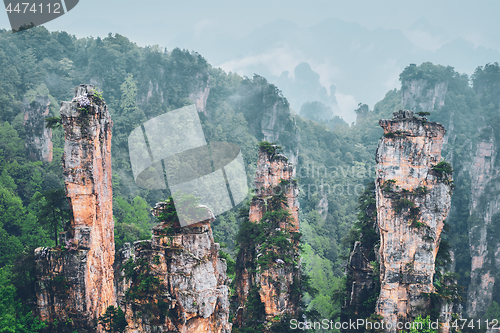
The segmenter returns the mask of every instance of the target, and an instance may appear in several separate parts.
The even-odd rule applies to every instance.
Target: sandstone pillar
[[[117,294],[120,305],[124,311],[128,327],[125,332],[130,333],[152,332],[211,333],[231,333],[231,325],[229,321],[229,291],[225,260],[219,257],[220,245],[214,241],[210,223],[214,221],[213,213],[208,212],[211,217],[207,220],[184,227],[180,226],[178,219],[164,221],[153,228],[153,240],[136,241],[132,248],[128,242],[120,252],[121,261],[118,266],[117,279]],[[158,203],[154,209],[156,217],[166,208],[174,210],[172,200],[166,202]],[[144,283],[149,286],[144,290]]]
[[[377,314],[383,316],[386,322],[394,323],[413,319],[429,305],[424,293],[434,293],[433,278],[435,271],[435,260],[439,247],[441,234],[445,219],[449,213],[452,189],[451,173],[438,171],[433,167],[440,163],[445,128],[440,124],[426,121],[425,118],[415,117],[411,111],[402,110],[394,113],[394,118],[389,120],[381,120],[380,124],[384,130],[384,136],[379,143],[376,155],[377,171],[376,188],[377,221],[380,232],[380,269],[381,289],[376,310]],[[387,331],[395,332],[395,328]]]
[[[106,106],[99,93],[90,85],[80,85],[75,88],[75,98],[70,102],[63,102],[61,108],[61,118],[65,133],[65,142],[63,160],[63,175],[70,208],[72,215],[67,232],[60,234],[63,247],[54,249],[40,248],[35,250],[37,269],[37,295],[39,312],[42,320],[65,322],[72,321],[75,327],[82,331],[88,330],[95,331],[98,319],[110,305],[116,305],[113,282],[114,244],[114,225],[112,209],[111,133],[112,122]]]
[[[269,327],[275,322],[287,316],[296,317],[299,311],[300,291],[300,267],[298,245],[299,236],[298,201],[298,186],[293,177],[293,165],[289,163],[287,158],[276,151],[278,147],[268,144],[260,147],[255,180],[256,193],[251,202],[249,213],[249,223],[263,224],[263,230],[259,229],[262,234],[244,245],[240,244],[240,251],[237,259],[236,280],[236,294],[238,310],[236,308],[236,324],[241,327],[246,327],[247,303],[251,290],[258,290],[258,296],[263,304],[265,318]],[[274,240],[282,237],[286,239],[281,245],[274,244]],[[278,212],[287,212],[284,216]]]

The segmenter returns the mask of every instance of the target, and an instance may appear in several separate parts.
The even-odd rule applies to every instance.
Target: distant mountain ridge
[[[255,73],[263,76],[276,85],[289,97],[293,88],[284,85],[280,77],[286,70],[292,74],[297,65],[306,62],[311,66],[312,70],[320,75],[320,82],[327,91],[333,83],[337,89],[334,95],[339,103],[338,114],[350,123],[356,119],[353,111],[358,103],[366,103],[372,106],[384,96],[387,90],[399,87],[399,73],[410,63],[419,64],[426,61],[454,66],[457,71],[472,74],[478,64],[492,63],[500,59],[500,54],[497,50],[475,45],[471,42],[458,38],[454,39],[446,38],[443,30],[432,26],[423,18],[419,19],[406,31],[379,28],[371,30],[357,23],[347,22],[332,17],[313,26],[303,28],[291,21],[280,19],[266,24],[240,39],[214,34],[204,31],[197,35],[185,33],[169,42],[170,47],[194,49],[206,56],[208,61],[226,70],[251,77]],[[291,97],[291,107],[298,112],[302,104],[310,101],[305,99],[294,101]]]

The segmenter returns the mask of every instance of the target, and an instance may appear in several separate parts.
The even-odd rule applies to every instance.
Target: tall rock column
[[[293,177],[293,165],[289,163],[287,158],[276,151],[277,147],[269,144],[260,146],[255,182],[256,194],[251,203],[249,213],[249,220],[245,222],[245,229],[248,235],[241,235],[246,239],[239,239],[240,250],[238,256],[236,266],[236,296],[237,300],[236,319],[236,326],[246,327],[260,315],[266,322],[264,329],[269,329],[274,323],[288,316],[296,317],[299,311],[300,291],[300,267],[298,245],[299,238],[298,199],[298,186]],[[256,313],[256,304],[261,304],[262,313]],[[249,313],[250,306],[255,313]]]
[[[37,290],[38,308],[42,320],[65,322],[71,319],[79,331],[90,330],[95,331],[98,317],[103,314],[108,306],[116,304],[114,292],[113,273],[114,253],[114,225],[112,209],[111,132],[112,123],[107,107],[101,97],[91,85],[80,85],[75,88],[75,98],[70,102],[63,102],[60,111],[65,134],[65,142],[63,160],[63,173],[68,201],[72,215],[67,232],[59,234],[64,247],[52,249],[40,248],[35,250],[38,284]]]
[[[424,294],[434,292],[433,279],[435,271],[435,261],[445,220],[449,212],[452,192],[451,169],[449,165],[440,162],[445,128],[439,123],[427,122],[425,118],[415,117],[411,111],[402,110],[394,113],[393,119],[379,121],[384,130],[384,137],[380,140],[376,155],[377,171],[376,188],[377,221],[380,232],[380,269],[381,289],[376,309],[377,314],[383,316],[386,322],[394,323],[393,328],[386,331],[396,332],[395,323],[413,319],[430,305]]]

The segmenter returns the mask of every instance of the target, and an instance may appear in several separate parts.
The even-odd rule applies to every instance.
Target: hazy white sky
[[[328,18],[337,18],[350,22],[356,22],[369,29],[381,28],[406,30],[421,17],[425,17],[431,25],[445,32],[448,38],[461,37],[478,45],[500,49],[500,21],[498,17],[500,10],[500,1],[496,0],[417,0],[347,0],[343,1],[291,0],[148,0],[139,1],[123,0],[118,1],[102,0],[80,0],[79,4],[69,13],[45,25],[49,30],[64,30],[81,37],[91,35],[105,36],[110,32],[123,34],[140,45],[157,44],[165,46],[178,35],[203,29],[209,29],[215,34],[225,33],[237,38],[246,35],[256,28],[276,19],[288,19],[303,27],[314,25]],[[0,27],[9,29],[7,14],[3,12],[0,16]]]

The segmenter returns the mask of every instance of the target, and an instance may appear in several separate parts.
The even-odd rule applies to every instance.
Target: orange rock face
[[[245,319],[246,303],[251,289],[257,286],[260,299],[264,306],[266,318],[270,323],[273,318],[288,315],[294,316],[298,314],[300,297],[293,296],[291,290],[295,287],[293,283],[300,283],[300,269],[299,265],[285,263],[283,260],[277,259],[264,268],[258,266],[256,270],[251,268],[256,264],[256,259],[265,254],[260,244],[256,244],[255,248],[241,248],[237,259],[236,282],[236,290],[237,306],[235,323],[241,327],[245,327]],[[254,184],[256,188],[256,194],[251,203],[249,213],[249,222],[260,223],[268,210],[272,198],[284,194],[286,204],[281,204],[281,208],[287,210],[290,215],[287,219],[279,220],[274,229],[269,231],[268,237],[274,237],[284,229],[292,235],[299,231],[299,219],[298,186],[293,179],[294,169],[285,156],[268,151],[261,147],[259,151],[259,156]],[[286,250],[286,255],[298,259],[298,248],[295,240],[289,239],[291,250]],[[285,254],[285,250],[278,248],[271,249],[279,256]]]
[[[433,166],[439,164],[445,130],[443,126],[414,116],[411,111],[404,110],[395,113],[393,119],[379,121],[384,130],[384,136],[379,143],[376,156],[377,168],[376,191],[377,221],[380,232],[380,268],[381,290],[377,305],[376,312],[384,317],[385,321],[395,323],[402,320],[411,320],[416,317],[421,309],[425,309],[429,305],[422,294],[435,291],[432,283],[435,270],[435,259],[439,248],[441,233],[450,208],[452,186],[450,176],[434,171]]]
[[[115,305],[113,266],[114,260],[114,224],[112,213],[111,132],[112,122],[104,102],[93,97],[94,86],[81,85],[75,88],[75,99],[87,94],[92,104],[84,111],[76,101],[62,103],[61,112],[62,123],[65,131],[65,143],[63,161],[63,173],[69,205],[72,212],[69,231],[61,234],[61,239],[72,246],[69,250],[63,251],[56,249],[37,249],[35,253],[37,257],[38,293],[38,306],[42,320],[52,321],[56,319],[61,322],[71,319],[82,330],[100,330],[96,323],[99,316],[103,314],[108,306]],[[56,289],[48,287],[54,285],[54,281],[64,282],[65,295],[60,295]]]

